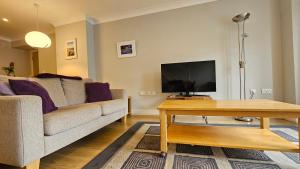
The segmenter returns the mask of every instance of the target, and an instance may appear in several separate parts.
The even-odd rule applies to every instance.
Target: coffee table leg
[[[260,120],[260,125],[261,129],[269,129],[270,126],[269,121],[270,121],[269,118],[261,117]]]
[[[174,122],[172,120],[173,116],[169,114],[167,116],[167,120],[168,126],[172,124]]]
[[[167,114],[165,110],[161,110],[160,113],[160,141],[161,155],[164,156],[165,156],[168,150],[167,143],[167,124],[168,126],[167,118]]]

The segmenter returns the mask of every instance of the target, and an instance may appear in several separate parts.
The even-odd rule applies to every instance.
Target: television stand
[[[171,95],[167,97],[167,100],[212,100],[212,97],[208,95],[191,95],[187,96],[181,95]]]
[[[171,95],[167,97],[167,100],[213,100],[211,96],[207,95],[191,95],[187,96],[181,95]],[[171,119],[172,123],[174,123],[175,119],[175,115],[169,115],[169,117],[167,118]],[[202,116],[202,117],[204,120],[206,124],[208,124],[208,120],[207,116]]]

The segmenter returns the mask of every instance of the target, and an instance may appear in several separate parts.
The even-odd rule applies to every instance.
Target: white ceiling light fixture
[[[30,46],[34,48],[47,48],[51,46],[51,39],[46,34],[39,31],[38,9],[39,5],[36,3],[34,3],[34,7],[36,8],[36,31],[34,31],[28,32],[25,36],[25,42]]]
[[[2,21],[6,22],[10,21],[6,18],[2,18]]]

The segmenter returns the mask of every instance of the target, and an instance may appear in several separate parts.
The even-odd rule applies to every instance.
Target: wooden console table
[[[168,143],[197,145],[221,147],[250,149],[261,150],[280,151],[295,152],[300,153],[299,145],[294,144],[277,135],[269,130],[269,118],[298,118],[298,127],[300,132],[300,106],[291,104],[268,100],[223,101],[205,100],[167,100],[160,104],[158,108],[160,111],[160,145],[162,154],[165,155],[168,150]],[[234,117],[238,116],[257,117],[261,117],[261,124],[260,128],[238,127],[203,126],[174,125],[168,118],[168,115],[185,115],[208,116],[230,116]]]

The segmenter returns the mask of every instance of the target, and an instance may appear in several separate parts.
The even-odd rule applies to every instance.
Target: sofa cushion
[[[95,104],[101,105],[102,113],[103,115],[107,115],[123,110],[125,110],[127,106],[126,107],[126,102],[122,99],[116,99],[114,100],[104,101],[92,103]]]
[[[101,109],[99,105],[95,104],[81,104],[77,105],[73,105],[71,106],[62,107],[55,111],[51,113],[44,115],[44,131],[45,135],[54,135],[58,133],[63,132],[69,129],[73,128],[91,121],[100,117],[101,115]]]
[[[35,78],[31,78],[29,79],[38,83],[45,88],[48,92],[51,98],[57,107],[67,106],[68,105],[67,102],[62,86],[61,81],[59,78],[49,78],[41,79]]]
[[[42,106],[43,112],[44,114],[57,110],[57,108],[50,97],[46,89],[44,89],[41,85],[36,82],[25,80],[15,80],[9,79],[9,83],[11,88],[15,94],[20,95],[33,95],[41,97],[42,101]]]
[[[95,82],[91,83],[85,83],[85,87],[86,95],[87,95],[86,102],[90,103],[95,102],[103,101],[112,100],[112,94],[110,90],[109,83],[104,83]]]
[[[15,95],[15,94],[11,89],[8,83],[3,81],[0,81],[0,95],[9,96]]]
[[[85,103],[86,100],[85,85],[86,82],[91,82],[91,80],[87,79],[82,80],[78,80],[62,79],[62,86],[64,90],[68,105],[72,105]]]

